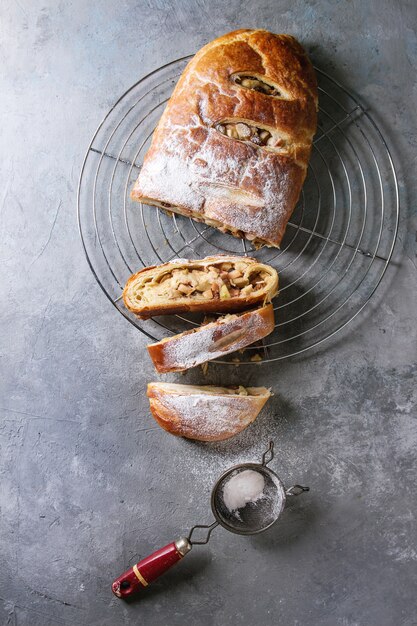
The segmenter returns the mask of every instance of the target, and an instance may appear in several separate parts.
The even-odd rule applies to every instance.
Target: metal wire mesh
[[[321,343],[342,329],[362,310],[377,288],[391,258],[397,234],[399,215],[399,198],[396,172],[387,144],[372,117],[351,93],[324,72],[316,68],[319,84],[319,124],[308,172],[300,200],[289,223],[280,250],[269,248],[254,250],[249,241],[236,239],[205,225],[180,216],[170,217],[158,209],[130,201],[129,195],[149,146],[152,133],[177,80],[191,56],[168,64],[149,74],[124,93],[105,116],[89,145],[82,168],[78,191],[78,217],[81,236],[88,262],[100,286],[117,309],[142,332],[154,341],[191,328],[202,321],[198,315],[168,316],[142,322],[126,310],[121,299],[121,292],[128,277],[142,267],[162,263],[178,257],[198,258],[223,252],[250,255],[276,267],[280,275],[280,293],[274,302],[276,329],[262,344],[249,347],[237,358],[243,363],[276,361],[299,354]]]

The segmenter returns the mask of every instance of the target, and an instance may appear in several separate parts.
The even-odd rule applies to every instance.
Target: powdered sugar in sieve
[[[262,474],[253,470],[247,469],[234,475],[227,481],[223,487],[223,500],[228,510],[238,516],[238,511],[249,504],[256,504],[261,498],[265,497],[264,490],[265,484],[265,480]]]
[[[226,473],[216,485],[212,502],[212,507],[218,521],[228,529],[243,534],[250,534],[264,530],[274,523],[281,513],[285,504],[285,490],[279,478],[266,466],[258,464],[243,464]]]

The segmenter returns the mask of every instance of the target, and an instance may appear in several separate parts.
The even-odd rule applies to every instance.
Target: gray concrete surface
[[[81,625],[190,625],[410,626],[417,623],[416,460],[415,382],[416,364],[416,116],[417,10],[414,2],[257,1],[91,2],[18,0],[1,3],[1,255],[0,586],[0,624],[36,626]],[[192,52],[217,35],[238,27],[255,25],[296,35],[306,45],[314,61],[360,94],[380,121],[394,152],[403,200],[400,235],[393,265],[367,311],[338,340],[311,354],[271,367],[243,371],[244,382],[269,384],[278,392],[271,406],[248,431],[233,442],[215,446],[199,445],[171,437],[159,429],[148,414],[145,385],[156,377],[144,353],[145,339],[113,309],[98,287],[86,263],[79,239],[75,216],[76,187],[83,155],[95,126],[119,94],[147,72],[172,59]],[[197,549],[135,602],[126,604],[112,596],[109,583],[131,562],[186,531],[193,523],[210,521],[209,492],[216,474],[237,460],[255,460],[271,435],[278,449],[274,467],[286,481],[308,482],[312,491],[295,502],[279,524],[263,535],[247,539],[218,530],[207,547]],[[225,380],[229,372],[210,369],[211,381]]]

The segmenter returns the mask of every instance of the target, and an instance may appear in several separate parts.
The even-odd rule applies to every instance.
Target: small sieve
[[[211,506],[215,521],[209,525],[196,525],[192,527],[187,537],[183,537],[158,550],[132,567],[114,581],[112,585],[112,592],[120,598],[126,598],[146,587],[173,565],[184,557],[191,549],[193,545],[203,545],[209,542],[212,531],[219,525],[231,532],[243,535],[253,535],[264,531],[273,525],[284,510],[287,497],[299,495],[304,492],[309,491],[309,487],[295,485],[286,489],[281,480],[268,466],[274,456],[274,445],[271,440],[268,448],[263,455],[261,463],[250,463],[240,464],[230,468],[220,476],[213,488],[211,496]],[[245,500],[244,504],[235,508],[229,505],[227,495],[227,489],[233,479],[236,483],[236,478],[246,479],[244,472],[249,472],[251,477],[257,477],[257,483],[262,484],[262,492],[252,499]],[[197,530],[205,531],[205,536],[199,540],[192,537]]]

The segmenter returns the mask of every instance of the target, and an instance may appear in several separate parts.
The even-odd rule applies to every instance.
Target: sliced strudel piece
[[[270,391],[264,387],[219,387],[207,385],[203,386],[166,383],[149,383],[147,389],[152,414],[160,426],[172,434],[200,441],[218,441],[230,438],[245,429],[249,424],[253,422],[271,395]]]
[[[148,345],[148,350],[157,371],[162,373],[186,370],[208,361],[221,357],[240,349],[244,348],[270,334],[274,329],[274,313],[272,303],[267,306],[237,315],[229,314],[213,322],[163,340],[154,344]]]
[[[146,268],[134,275],[127,281],[123,294],[124,302],[127,308],[144,320],[153,316],[191,311],[214,312],[240,311],[271,300],[278,290],[278,276],[275,269],[252,258],[244,257],[219,255],[199,260],[177,260],[158,266]]]

